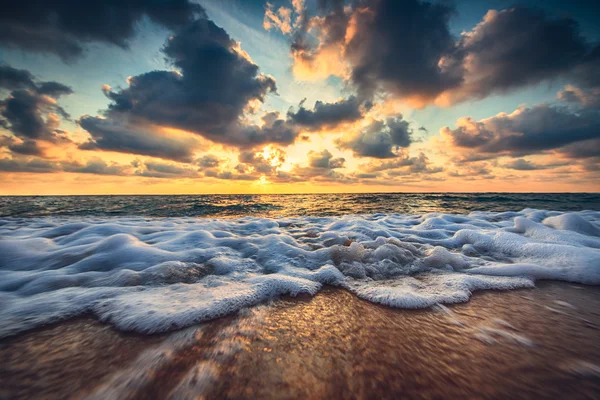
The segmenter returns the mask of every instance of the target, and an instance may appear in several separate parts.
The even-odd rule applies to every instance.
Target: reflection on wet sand
[[[326,289],[313,298],[288,298],[168,335],[146,336],[123,334],[89,318],[73,320],[4,340],[0,344],[0,398],[180,398],[377,398],[596,398],[600,392],[600,345],[598,341],[600,318],[600,288],[541,281],[536,289],[507,292],[484,292],[475,294],[469,303],[418,311],[396,310],[363,301],[343,290]]]

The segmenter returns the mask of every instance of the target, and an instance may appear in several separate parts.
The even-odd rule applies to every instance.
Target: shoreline
[[[0,398],[148,398],[192,398],[198,396],[240,398],[366,398],[370,397],[405,398],[507,398],[598,398],[600,390],[600,288],[553,281],[538,281],[534,289],[475,292],[467,303],[416,310],[394,309],[362,300],[342,289],[326,287],[315,296],[287,297],[194,327],[166,334],[149,335],[121,332],[87,315],[60,322],[0,340]]]

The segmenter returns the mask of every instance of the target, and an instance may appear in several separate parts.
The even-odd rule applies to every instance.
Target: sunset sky
[[[600,6],[590,7],[588,1],[516,1],[318,0],[208,0],[197,2],[190,0],[111,0],[102,2],[22,0],[5,9],[0,16],[0,194],[306,193],[310,192],[559,191],[600,191],[600,23]]]

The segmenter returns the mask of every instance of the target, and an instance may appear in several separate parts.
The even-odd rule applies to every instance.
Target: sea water
[[[148,333],[173,330],[229,314],[283,295],[316,294],[323,285],[337,285],[366,300],[393,307],[420,308],[467,301],[473,291],[487,289],[503,290],[533,287],[537,279],[551,279],[594,285],[600,284],[600,196],[593,194],[365,194],[353,195],[234,196],[113,196],[0,198],[0,338],[88,312],[120,329]]]

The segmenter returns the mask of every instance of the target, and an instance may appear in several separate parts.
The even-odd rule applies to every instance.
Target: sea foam
[[[232,313],[282,295],[316,294],[324,284],[340,286],[366,300],[400,308],[420,308],[467,301],[473,291],[487,289],[511,289],[533,287],[535,279],[554,279],[593,285],[600,284],[600,212],[588,211],[569,213],[527,209],[520,212],[474,212],[468,215],[430,214],[421,215],[381,214],[334,217],[302,217],[273,219],[250,217],[235,219],[161,218],[4,218],[0,223],[0,337],[84,313],[92,313],[120,329],[149,333],[168,331]]]

